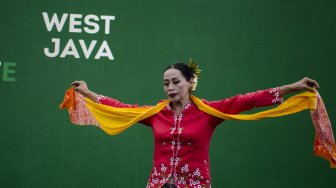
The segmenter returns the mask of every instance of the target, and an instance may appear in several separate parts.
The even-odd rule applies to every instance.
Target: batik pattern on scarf
[[[67,108],[69,114],[70,120],[73,124],[80,125],[91,125],[100,127],[97,121],[87,107],[86,102],[84,98],[80,93],[76,93],[72,87],[71,89],[67,90],[63,101],[60,105],[60,108]]]
[[[326,159],[330,162],[330,167],[335,168],[336,168],[336,147],[332,129],[330,121],[326,110],[322,99],[318,93],[317,94],[317,99],[316,110],[312,110],[311,112],[311,116],[315,129],[314,155],[322,157]]]

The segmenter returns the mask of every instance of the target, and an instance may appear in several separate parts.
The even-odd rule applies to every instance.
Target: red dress
[[[217,125],[223,122],[223,120],[212,116],[200,110],[193,104],[188,104],[180,114],[175,114],[169,105],[157,114],[148,118],[140,122],[151,127],[154,135],[154,139],[155,143],[154,152],[153,168],[148,181],[147,188],[159,188],[167,182],[170,177],[174,177],[175,185],[179,188],[211,188],[209,155],[208,157],[210,139]],[[237,95],[233,97],[217,101],[210,102],[203,100],[204,103],[224,113],[233,114],[237,114],[243,111],[250,110],[255,107],[265,106],[280,103],[284,100],[279,96],[279,87],[250,93],[243,95]],[[124,104],[114,99],[107,97],[99,96],[96,102],[116,107],[137,107],[137,105]]]

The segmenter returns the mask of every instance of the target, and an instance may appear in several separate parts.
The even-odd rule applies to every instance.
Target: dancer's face
[[[182,74],[180,70],[174,68],[170,68],[164,72],[163,78],[164,86],[164,90],[168,98],[169,99],[173,102],[179,102],[187,98],[189,98],[189,89],[191,85],[191,82],[187,81],[185,77]]]

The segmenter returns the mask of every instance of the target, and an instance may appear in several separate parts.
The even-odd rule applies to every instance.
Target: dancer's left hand
[[[315,87],[315,89],[318,89],[319,88],[319,84],[314,80],[307,77],[304,78],[299,81],[292,84],[291,83],[291,88],[293,92],[297,92],[305,89],[313,92]]]

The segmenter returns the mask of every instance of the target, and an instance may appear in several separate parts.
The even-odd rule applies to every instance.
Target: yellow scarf
[[[153,107],[125,108],[117,108],[92,102],[90,99],[85,98],[87,107],[90,111],[94,117],[99,123],[100,127],[106,132],[111,135],[115,135],[120,133],[136,123],[149,117],[154,115],[159,112],[168,105],[169,101],[170,100],[166,100],[160,103]],[[222,119],[231,120],[256,120],[265,118],[272,117],[282,116],[295,113],[303,110],[308,109],[314,110],[316,102],[316,93],[310,92],[305,92],[290,98],[275,108],[257,113],[253,114],[240,114],[236,115],[228,114],[223,113],[203,103],[198,97],[192,96],[190,98],[194,104],[196,104],[199,109],[209,114],[217,117]]]
[[[115,135],[120,133],[138,122],[154,115],[158,113],[169,104],[169,100],[165,100],[152,107],[124,108],[117,108],[93,102],[89,99],[77,96],[73,88],[70,88],[65,95],[64,100],[60,106],[60,108],[67,108],[69,112],[71,121],[75,124],[82,125],[94,125],[98,126],[110,135]],[[234,115],[221,112],[205,104],[198,98],[194,96],[190,96],[190,98],[197,107],[204,112],[219,118],[229,120],[257,120],[265,118],[283,116],[299,112],[306,109],[310,109],[313,113],[316,109],[317,100],[319,99],[317,91],[313,92],[308,92],[308,91],[291,97],[275,108],[252,114],[242,114]],[[336,167],[336,148],[330,124],[324,122],[321,125],[320,121],[317,126],[325,126],[331,130],[326,133],[321,131],[317,134],[318,140],[315,140],[315,148],[321,148],[323,149],[315,152],[315,154],[323,157],[329,160],[332,167]],[[328,135],[328,140],[323,140],[326,134]],[[315,125],[315,131],[316,130],[320,129]],[[313,121],[315,123],[314,118]]]

